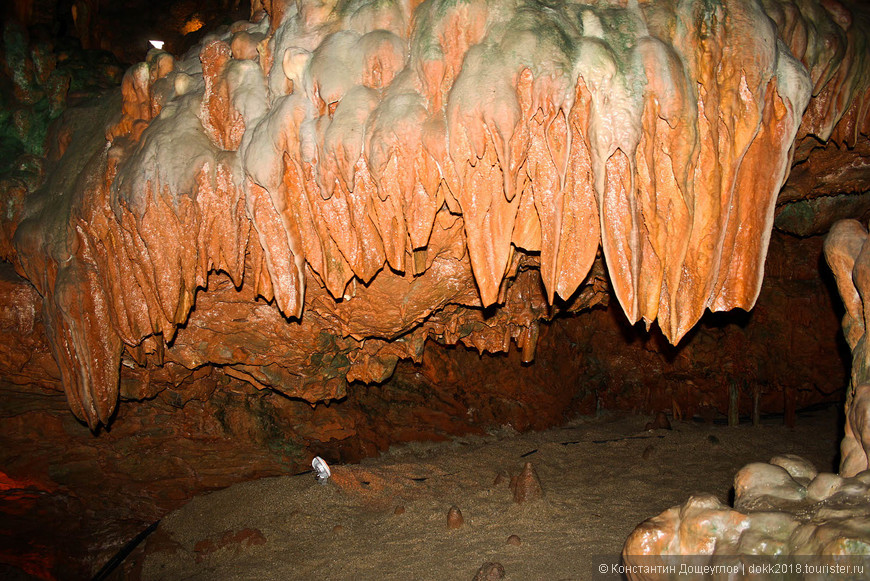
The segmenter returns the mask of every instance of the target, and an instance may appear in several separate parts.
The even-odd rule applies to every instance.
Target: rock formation
[[[868,473],[847,479],[830,473],[817,473],[815,468],[799,457],[779,456],[766,463],[749,464],[735,476],[735,499],[734,510],[723,504],[714,495],[698,495],[642,523],[628,538],[622,555],[630,580],[663,580],[680,578],[679,570],[699,573],[688,578],[703,579],[703,567],[712,572],[714,566],[723,567],[718,571],[725,579],[730,566],[735,578],[774,579],[783,577],[758,567],[756,574],[749,573],[751,565],[779,565],[781,570],[802,571],[794,578],[843,579],[860,579],[866,574],[850,567],[866,567],[866,556],[870,550],[870,531],[867,526]],[[816,568],[811,576],[807,564]],[[674,573],[667,573],[668,566],[674,566]]]
[[[845,337],[853,354],[851,380],[847,393],[845,433],[841,446],[840,476],[851,477],[868,470],[868,453],[870,449],[870,351],[866,331],[870,318],[870,287],[866,286],[870,278],[870,247],[867,243],[868,235],[866,228],[856,221],[849,220],[836,223],[826,239],[825,251],[828,262],[836,277],[838,289],[846,308],[842,324]]]
[[[343,397],[346,381],[382,382],[402,357],[419,360],[426,338],[496,352],[516,342],[527,360],[533,359],[540,320],[602,301],[604,288],[593,268],[599,246],[616,296],[629,321],[657,322],[668,339],[678,341],[706,310],[750,309],[758,296],[778,195],[794,158],[802,162],[802,181],[787,189],[796,200],[831,191],[805,185],[831,168],[812,165],[822,141],[860,157],[868,129],[865,18],[834,2],[625,3],[547,6],[534,2],[256,2],[251,20],[217,31],[181,59],[156,50],[125,74],[121,92],[64,115],[40,185],[5,184],[1,252],[40,294],[48,338],[72,411],[94,428],[109,421],[118,401],[120,368],[138,379],[127,397],[148,397],[165,385],[179,385],[201,366],[214,365],[230,376],[313,402]]]
[[[777,563],[792,570],[808,564],[818,567],[819,577],[800,576],[796,578],[861,578],[862,574],[836,577],[822,573],[824,566],[866,565],[866,559],[851,559],[852,555],[866,557],[870,548],[870,530],[867,526],[870,471],[849,478],[817,471],[809,462],[797,456],[783,455],[772,458],[769,463],[760,462],[747,465],[736,474],[734,508],[725,505],[712,495],[703,494],[690,497],[683,505],[674,507],[640,524],[627,539],[623,552],[623,558],[631,580],[662,580],[679,578],[679,573],[668,574],[664,567],[656,571],[653,566],[675,566],[677,572],[683,564],[700,569],[705,566],[744,567],[743,574],[750,570],[747,566]],[[756,576],[738,574],[736,578],[780,579],[763,573]],[[812,556],[822,558],[803,560]]]
[[[827,557],[870,554],[870,529],[867,525],[870,509],[867,500],[870,495],[870,370],[866,330],[868,323],[870,291],[870,237],[865,227],[854,219],[835,223],[826,239],[825,254],[844,303],[843,332],[853,355],[851,382],[847,393],[845,433],[841,446],[840,474],[820,473],[807,460],[791,455],[776,456],[768,462],[747,465],[734,478],[735,499],[733,509],[709,495],[692,497],[686,502],[640,524],[626,541],[623,554],[627,566],[638,573],[628,575],[630,579],[669,579],[669,575],[641,573],[656,559],[658,564],[669,564],[666,558],[683,555],[700,556],[702,565],[740,563],[736,556],[759,556],[814,555]],[[842,565],[867,564],[863,562],[838,561]],[[815,562],[822,567],[837,561]]]

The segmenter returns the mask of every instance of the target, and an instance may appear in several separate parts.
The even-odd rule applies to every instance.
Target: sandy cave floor
[[[510,580],[606,579],[596,573],[601,563],[617,563],[624,540],[638,523],[684,501],[694,492],[709,492],[727,501],[735,472],[750,461],[766,461],[778,453],[800,454],[825,471],[833,470],[840,432],[836,407],[800,414],[796,429],[785,428],[779,418],[764,422],[761,427],[674,422],[672,430],[644,431],[648,416],[615,415],[577,420],[561,428],[521,435],[506,427],[482,437],[460,437],[448,442],[396,446],[381,456],[355,465],[333,466],[333,477],[327,485],[319,485],[312,474],[256,480],[198,497],[163,519],[159,527],[126,562],[148,580],[293,579],[472,579],[481,564],[492,560],[502,564]],[[495,484],[498,474],[517,474],[527,460],[533,463],[545,492],[542,501],[515,505],[506,478]],[[461,508],[465,523],[459,530],[448,530],[446,515],[452,504]],[[521,546],[506,543],[509,535],[520,536]]]

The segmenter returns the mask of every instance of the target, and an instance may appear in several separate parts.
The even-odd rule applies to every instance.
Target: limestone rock
[[[543,497],[543,492],[538,475],[531,462],[527,462],[524,466],[523,470],[517,475],[512,477],[510,483],[510,487],[515,502],[521,504],[530,501],[538,500]]]
[[[46,178],[22,196],[4,188],[1,197],[22,200],[21,210],[2,215],[0,232],[14,232],[7,257],[42,297],[48,339],[72,410],[93,428],[109,422],[118,402],[121,362],[148,370],[171,362],[191,371],[204,364],[224,365],[234,377],[314,403],[344,396],[347,381],[382,382],[401,358],[419,360],[426,338],[491,351],[507,350],[514,341],[527,362],[534,358],[541,320],[556,316],[551,306],[579,310],[605,300],[604,275],[596,261],[599,246],[616,296],[629,322],[656,322],[673,343],[682,338],[706,310],[750,309],[759,293],[778,194],[794,159],[811,160],[820,139],[861,151],[870,125],[865,17],[831,1],[798,12],[789,2],[604,2],[578,10],[541,10],[538,3],[485,1],[365,4],[278,1],[264,5],[267,13],[208,35],[183,58],[155,52],[126,72],[121,93],[84,115],[70,114],[61,124],[67,146],[46,168]]]
[[[787,470],[777,465],[765,463],[752,463],[741,469],[737,474],[734,481],[735,497],[735,508],[742,510],[746,508],[754,508],[769,503],[774,506],[781,502],[794,502],[799,501],[806,497],[806,488],[796,481]]]
[[[654,420],[646,424],[644,430],[649,431],[659,429],[663,429],[668,430],[672,429],[671,424],[666,414],[660,411],[656,415]]]
[[[461,511],[456,505],[450,507],[447,514],[447,525],[449,529],[453,530],[458,529],[462,527],[464,523],[464,518]]]
[[[478,570],[473,579],[473,581],[498,581],[505,578],[505,569],[499,562],[486,562]]]
[[[770,459],[769,464],[778,466],[786,470],[792,478],[804,485],[816,478],[818,471],[813,464],[801,457],[793,454],[781,454]]]
[[[819,473],[804,487],[793,479],[791,474],[779,465],[756,463],[743,468],[735,478],[735,505],[732,509],[711,495],[693,496],[683,505],[672,508],[640,524],[629,536],[623,549],[623,557],[627,564],[651,563],[650,557],[665,558],[669,556],[695,555],[704,557],[703,563],[723,563],[716,558],[728,559],[733,556],[835,556],[866,555],[870,545],[870,528],[867,524],[870,513],[870,480],[857,477],[845,479],[829,473]],[[637,573],[629,578],[650,580],[669,579],[665,573]],[[790,466],[810,467],[810,463],[801,457],[787,456]],[[783,464],[784,457],[773,458]]]
[[[845,435],[841,445],[840,475],[848,478],[870,468],[868,457],[870,437],[870,347],[866,338],[866,306],[870,296],[870,249],[867,229],[855,220],[845,220],[835,224],[825,241],[825,253],[828,264],[835,275],[838,290],[846,309],[842,323],[844,336],[852,352],[852,369],[850,385],[847,393]]]

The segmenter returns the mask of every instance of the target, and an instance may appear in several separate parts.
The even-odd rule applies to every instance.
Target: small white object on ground
[[[325,484],[331,475],[331,470],[325,461],[318,456],[315,456],[312,461],[312,467],[316,474],[317,479],[320,484]]]
[[[155,49],[162,50],[163,46],[164,46],[164,41],[156,40],[149,40],[149,42]]]

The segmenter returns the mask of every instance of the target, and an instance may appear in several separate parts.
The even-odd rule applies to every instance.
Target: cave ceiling
[[[109,422],[119,400],[121,371],[138,381],[124,397],[143,398],[209,364],[255,386],[314,402],[344,397],[347,381],[380,382],[390,377],[399,359],[420,359],[427,339],[494,352],[517,346],[532,361],[540,322],[604,302],[612,291],[628,320],[658,326],[670,342],[678,343],[707,310],[751,309],[759,295],[772,228],[803,235],[825,232],[838,218],[863,216],[870,210],[868,16],[856,4],[808,1],[560,2],[473,0],[290,2],[255,2],[250,19],[216,29],[183,56],[155,50],[123,76],[121,89],[68,110],[55,125],[46,155],[27,176],[3,178],[0,253],[35,289],[48,343],[72,411],[93,428]]]

